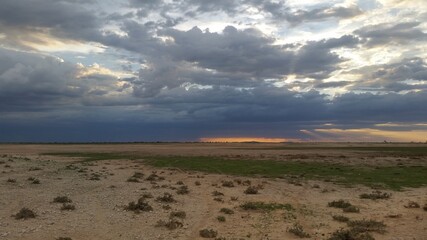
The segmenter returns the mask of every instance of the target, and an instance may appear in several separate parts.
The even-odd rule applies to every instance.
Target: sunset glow
[[[252,137],[217,137],[215,138],[201,138],[200,141],[203,142],[250,142],[255,142],[272,143],[276,143],[294,141],[299,141],[294,139],[276,138],[272,138]]]

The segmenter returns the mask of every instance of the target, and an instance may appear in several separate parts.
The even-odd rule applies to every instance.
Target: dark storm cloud
[[[88,39],[97,34],[97,30],[101,26],[99,20],[95,15],[93,11],[88,10],[81,1],[67,1],[45,0],[30,0],[24,1],[4,0],[1,2],[0,13],[0,24],[4,29],[11,28],[21,28],[25,29],[38,27],[47,28],[59,35],[75,39]]]
[[[365,48],[390,44],[403,44],[425,41],[426,37],[420,22],[390,23],[368,26],[340,37],[280,45],[275,38],[254,28],[238,29],[229,25],[221,32],[211,32],[195,27],[186,31],[174,28],[177,24],[187,21],[186,26],[194,19],[213,19],[217,16],[248,17],[247,7],[256,8],[268,24],[273,23],[277,26],[290,26],[294,29],[305,24],[352,18],[364,13],[356,6],[342,7],[330,5],[318,5],[314,8],[294,9],[284,1],[241,0],[237,1],[177,0],[172,1],[152,0],[131,0],[120,13],[108,12],[96,8],[92,1],[74,0],[65,1],[43,0],[16,1],[5,0],[0,3],[0,42],[11,49],[22,49],[20,41],[43,41],[34,33],[42,33],[53,38],[77,40],[83,43],[93,42],[103,44],[112,51],[122,51],[133,58],[117,64],[127,71],[138,71],[138,76],[118,80],[113,76],[100,72],[84,73],[89,67],[61,61],[57,58],[39,54],[0,49],[0,121],[2,128],[0,138],[18,133],[25,137],[16,139],[32,139],[22,129],[42,135],[38,129],[47,129],[47,140],[64,139],[56,133],[65,128],[68,139],[109,141],[152,140],[193,140],[204,135],[217,135],[246,132],[258,135],[299,137],[295,130],[317,126],[322,122],[352,123],[354,127],[366,127],[366,122],[423,121],[427,118],[426,95],[427,66],[423,58],[415,57],[381,65],[356,69],[349,73],[362,75],[360,80],[348,82],[338,76],[331,80],[348,59],[340,57],[338,49],[361,51]],[[373,92],[357,94],[351,92],[333,97],[319,93],[325,88],[344,88],[359,92]],[[40,125],[28,123],[38,119]],[[79,123],[77,128],[66,122]],[[176,133],[176,137],[169,137],[171,132]],[[296,81],[284,82],[295,77]],[[297,87],[303,91],[291,91]],[[94,57],[87,53],[86,58]],[[420,92],[407,92],[416,89]],[[18,119],[22,125],[16,125]],[[2,131],[10,127],[9,132]]]
[[[427,94],[424,90],[420,92],[413,92],[405,94],[389,93],[380,95],[378,94],[366,93],[362,94],[348,93],[334,99],[329,109],[333,119],[360,121],[379,121],[392,122],[419,121],[424,122],[427,116],[427,106],[425,102],[427,98]]]
[[[158,48],[162,47],[163,43],[158,38],[154,37],[156,30],[154,26],[150,22],[143,24],[130,20],[123,22],[120,27],[121,30],[126,33],[126,36],[122,36],[112,32],[105,32],[102,37],[99,38],[98,41],[108,46],[124,49],[128,51],[146,55],[155,55]]]
[[[318,79],[327,78],[331,72],[339,69],[338,64],[346,60],[331,52],[332,49],[342,47],[353,47],[358,43],[358,39],[352,36],[344,36],[340,38],[309,42],[297,49],[290,50],[280,45],[274,45],[275,39],[266,36],[256,29],[239,30],[228,25],[221,33],[212,33],[208,31],[203,31],[196,27],[187,31],[168,29],[157,32],[163,36],[170,37],[173,41],[162,43],[150,39],[142,50],[148,52],[150,47],[155,48],[152,55],[148,54],[147,59],[148,68],[140,70],[140,81],[135,83],[136,95],[150,97],[160,92],[163,87],[174,88],[184,83],[194,83],[204,85],[222,85],[246,87],[255,87],[263,84],[265,79],[280,79],[289,74],[295,74],[300,76]],[[138,47],[138,39],[143,39],[148,35],[144,33],[136,39],[132,39],[132,33],[126,43],[136,43],[136,45],[128,45],[126,49],[132,49],[132,46]],[[135,28],[145,28],[141,25],[136,24]]]
[[[102,98],[104,102],[110,102],[110,104],[118,100],[111,98],[107,98],[105,95],[112,92],[119,92],[123,89],[115,86],[117,79],[108,75],[93,73],[78,77],[79,73],[82,71],[81,67],[68,63],[63,62],[56,58],[35,54],[2,49],[0,47],[0,112],[15,112],[39,109],[57,108],[61,106],[71,107],[83,104],[95,98]]]
[[[60,102],[69,98],[76,98],[82,95],[85,90],[71,81],[76,73],[76,69],[70,65],[62,63],[56,59],[49,57],[41,57],[31,54],[21,53],[13,51],[0,50],[0,90],[1,106],[0,110],[9,110],[18,108],[19,106],[28,107],[37,107],[45,103],[60,104]]]
[[[368,47],[372,47],[387,44],[403,44],[415,41],[427,41],[427,34],[425,33],[419,28],[420,22],[406,22],[397,24],[389,23],[385,23],[376,25],[372,25],[364,27],[353,32],[365,40]]]

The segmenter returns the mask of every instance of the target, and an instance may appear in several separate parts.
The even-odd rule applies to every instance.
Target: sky
[[[427,1],[423,0],[233,0],[1,0],[0,15],[0,142],[210,141],[246,140],[273,141],[427,141]]]

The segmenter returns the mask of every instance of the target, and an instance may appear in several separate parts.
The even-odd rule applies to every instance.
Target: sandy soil
[[[135,160],[106,160],[93,163],[78,163],[79,159],[39,155],[46,152],[87,151],[100,152],[104,151],[135,152],[143,154],[216,155],[235,157],[241,157],[289,159],[298,154],[321,156],[316,160],[355,162],[369,164],[396,164],[397,158],[368,158],[366,153],[345,153],[337,151],[318,152],[305,150],[285,151],[245,150],[246,144],[179,144],[163,145],[130,144],[126,145],[0,145],[0,239],[57,239],[61,237],[76,239],[201,239],[199,231],[206,228],[216,230],[220,239],[300,239],[287,231],[295,223],[301,224],[306,232],[311,235],[310,239],[327,239],[331,233],[341,228],[346,228],[346,224],[332,220],[332,215],[345,215],[352,220],[371,219],[384,222],[387,226],[385,234],[371,233],[377,239],[394,239],[398,240],[427,239],[427,211],[423,211],[422,207],[427,201],[427,188],[407,189],[401,192],[387,191],[393,194],[389,200],[379,200],[359,199],[360,194],[373,192],[370,188],[362,186],[348,188],[331,183],[316,181],[305,181],[294,183],[284,179],[251,178],[181,171],[177,169],[155,169]],[[291,204],[295,210],[255,211],[244,210],[238,206],[249,201],[258,201]],[[123,210],[125,206],[141,197],[146,192],[154,196],[146,200],[154,210],[137,214],[131,211]],[[155,226],[159,220],[168,220],[172,211],[185,211],[186,215],[185,219],[178,219],[184,225],[174,230]],[[360,213],[343,213],[341,209],[327,207],[328,202],[340,199],[347,200],[360,209]],[[58,196],[69,196],[76,209],[72,211],[62,211],[60,203],[53,203],[53,199]],[[17,220],[12,216],[24,207],[31,208],[37,215],[35,219]],[[173,203],[162,203],[155,200],[166,192],[171,193],[177,201]],[[248,184],[238,183],[250,180],[250,185],[260,187],[259,193],[254,195],[244,194]],[[182,195],[175,193],[180,186],[179,180],[189,187],[189,193]],[[126,182],[136,172],[142,172],[145,176],[137,182]],[[402,159],[398,162],[425,164],[425,159]],[[149,181],[144,179],[154,172],[165,180]],[[410,200],[420,204],[422,208],[405,208]],[[232,209],[235,213],[228,215],[220,212],[221,207]],[[234,181],[234,187],[223,187],[221,181]],[[226,217],[226,222],[218,222],[217,217],[221,215]],[[33,184],[29,177],[39,179],[41,184]],[[212,196],[214,191],[222,192],[224,196]],[[99,176],[99,180],[91,180],[95,176]]]

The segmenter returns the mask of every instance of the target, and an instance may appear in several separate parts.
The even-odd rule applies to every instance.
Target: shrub
[[[354,229],[350,229],[344,230],[345,229],[341,229],[339,230],[338,230],[333,233],[332,234],[328,240],[376,240],[368,233],[366,233],[360,232]]]
[[[32,182],[32,184],[40,184],[40,180],[38,179],[34,179]]]
[[[223,196],[225,195],[221,192],[215,190],[215,191],[212,192],[212,195],[215,196]]]
[[[127,180],[127,182],[134,182],[138,183],[139,181],[139,179],[134,177],[129,177]]]
[[[356,213],[360,212],[360,209],[358,207],[354,206],[350,203],[346,201],[342,200],[337,200],[339,201],[333,201],[328,203],[329,208],[330,207],[339,208],[343,209],[343,212],[351,212]]]
[[[426,211],[427,211],[427,202],[425,205],[424,203],[423,210]]]
[[[178,211],[174,212],[171,212],[170,214],[170,218],[175,218],[173,217],[184,219],[186,218],[186,213],[183,211]]]
[[[60,238],[56,238],[56,240],[72,240],[72,238],[68,237],[58,237]]]
[[[344,208],[343,207],[343,212],[352,213],[359,213],[360,211],[361,210],[357,207],[352,205],[351,206]]]
[[[234,187],[234,183],[231,181],[223,181],[222,184],[222,186],[227,187]]]
[[[17,214],[13,215],[14,218],[18,220],[23,219],[35,218],[36,216],[35,212],[30,209],[26,208],[22,208]]]
[[[30,170],[28,171],[35,171],[42,170],[42,168],[38,167],[32,167],[28,169]]]
[[[200,181],[195,181],[195,185],[198,186],[200,186],[201,185]]]
[[[215,238],[217,235],[217,231],[216,231],[212,229],[204,229],[199,231],[199,235],[204,238]]]
[[[247,202],[239,206],[245,210],[260,210],[269,211],[283,209],[288,211],[293,210],[293,207],[289,204],[270,203],[258,202]]]
[[[60,210],[65,210],[70,211],[75,210],[75,205],[71,204],[63,203],[63,204]]]
[[[218,216],[217,219],[219,222],[225,222],[226,220],[227,219],[223,216]]]
[[[375,191],[369,194],[365,193],[360,195],[360,198],[363,199],[370,199],[374,200],[381,199],[388,199],[392,196],[391,195],[390,193],[383,193],[380,191]]]
[[[310,234],[306,233],[303,229],[303,228],[300,224],[296,223],[292,226],[292,227],[288,229],[288,232],[292,233],[297,236],[301,238],[309,238],[310,236]]]
[[[155,226],[158,227],[165,227],[170,230],[173,230],[178,228],[183,227],[183,223],[180,222],[180,221],[172,219],[171,219],[167,221],[160,220],[157,222]]]
[[[183,181],[177,181],[176,184],[179,185],[184,185]]]
[[[55,197],[53,201],[55,203],[71,203],[72,201],[71,199],[66,196],[57,196],[59,197]]]
[[[348,222],[349,220],[349,218],[341,215],[334,215],[333,218],[335,221],[342,222]]]
[[[136,172],[130,177],[133,178],[139,179],[144,177],[144,174],[140,172]]]
[[[177,189],[176,193],[181,195],[188,194],[189,192],[188,187],[184,185],[182,186],[180,186],[178,190]]]
[[[89,180],[98,181],[100,180],[101,175],[98,173],[92,173],[90,178],[89,179]]]
[[[420,208],[420,206],[417,202],[411,201],[410,201],[407,203],[408,204],[403,207],[407,208]]]
[[[8,178],[7,182],[12,183],[16,183],[16,179]]]
[[[225,214],[234,214],[234,211],[228,208],[221,208],[220,212],[221,212]]]
[[[346,208],[352,206],[349,202],[343,200],[339,200],[337,201],[333,201],[328,203],[329,208],[330,207],[339,208]]]
[[[386,231],[383,229],[387,226],[382,222],[380,222],[373,220],[367,220],[363,219],[365,220],[359,220],[351,221],[347,222],[347,225],[353,229],[353,231],[364,232],[374,232],[383,233]]]
[[[144,198],[153,198],[153,195],[150,193],[143,193],[142,196]]]
[[[246,194],[257,194],[258,192],[258,188],[257,188],[253,186],[249,186],[244,192]]]
[[[132,211],[136,213],[140,213],[142,211],[151,211],[154,209],[144,200],[146,199],[142,197],[140,198],[139,198],[137,202],[130,202],[124,209],[128,211]]]
[[[250,180],[246,180],[241,183],[246,186],[247,186],[251,185],[251,181]]]
[[[162,196],[157,197],[156,200],[157,201],[167,203],[172,203],[177,201],[174,199],[172,194],[168,193],[164,193],[164,195]]]

